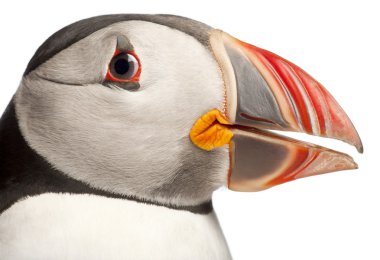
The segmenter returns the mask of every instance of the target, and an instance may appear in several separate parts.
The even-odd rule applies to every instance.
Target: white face
[[[16,110],[22,133],[31,147],[55,167],[71,177],[89,184],[94,187],[113,192],[145,198],[167,203],[185,204],[189,205],[199,203],[210,198],[212,192],[226,182],[229,163],[227,146],[207,152],[195,147],[189,139],[189,132],[195,120],[213,107],[223,111],[224,86],[220,70],[210,51],[194,38],[182,32],[165,26],[143,21],[128,21],[114,24],[92,34],[62,51],[30,73],[24,78],[16,95]],[[118,36],[124,36],[129,40],[141,62],[140,88],[136,91],[108,88],[101,84],[106,75],[108,67],[114,53]]]

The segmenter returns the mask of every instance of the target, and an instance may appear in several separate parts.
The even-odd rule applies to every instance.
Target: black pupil
[[[116,73],[120,75],[123,75],[127,73],[129,69],[129,63],[127,59],[123,57],[124,58],[119,58],[114,64],[114,68]]]

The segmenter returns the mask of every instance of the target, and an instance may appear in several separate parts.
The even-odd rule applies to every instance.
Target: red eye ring
[[[134,82],[138,82],[140,78],[141,70],[141,64],[139,59],[137,55],[134,51],[123,52],[117,49],[115,52],[113,57],[109,64],[107,72],[105,79],[107,81],[122,83]]]

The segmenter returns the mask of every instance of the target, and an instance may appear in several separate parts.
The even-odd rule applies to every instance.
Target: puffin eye
[[[107,71],[106,80],[116,82],[126,83],[129,82],[138,82],[141,70],[139,60],[134,52],[130,52],[128,53],[116,53],[109,64],[108,73]]]

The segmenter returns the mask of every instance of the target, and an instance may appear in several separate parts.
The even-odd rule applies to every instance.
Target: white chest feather
[[[145,259],[231,259],[230,255],[218,222],[214,213],[203,215],[156,206],[148,205],[131,201],[87,195],[51,194],[46,194],[38,196],[31,197],[14,205],[0,216],[0,259]]]

